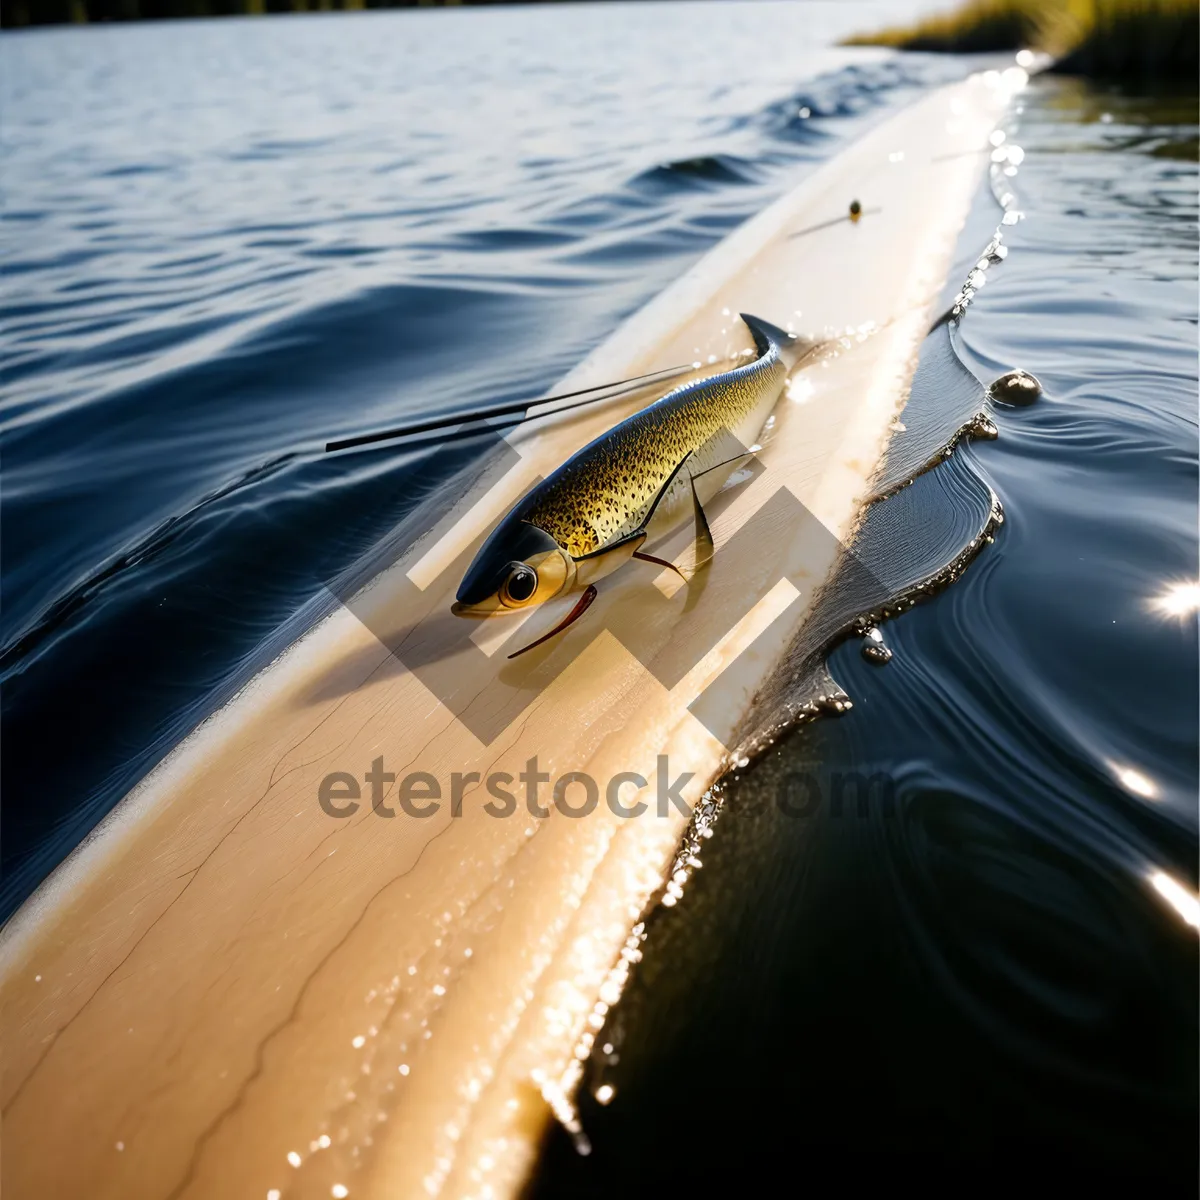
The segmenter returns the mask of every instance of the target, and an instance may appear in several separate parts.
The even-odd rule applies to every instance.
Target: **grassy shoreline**
[[[105,23],[233,16],[254,16],[303,12],[361,10],[371,8],[453,7],[465,3],[484,5],[499,0],[6,0],[0,8],[0,27],[8,29],[61,24],[101,24]]]
[[[1115,77],[1196,77],[1200,66],[1200,0],[967,0],[958,10],[922,19],[908,26],[889,28],[848,38],[846,45],[878,45],[917,51],[961,53],[986,53],[1029,48],[1049,53],[1056,61],[1052,69],[1067,73]]]

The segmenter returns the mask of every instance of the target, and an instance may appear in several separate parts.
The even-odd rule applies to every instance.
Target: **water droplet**
[[[863,658],[878,665],[886,664],[892,657],[892,651],[885,644],[881,633],[877,627],[872,626],[865,630],[860,651]]]
[[[999,434],[998,430],[994,423],[985,413],[979,413],[966,429],[970,436],[981,439],[992,440],[998,438]]]
[[[1042,395],[1043,389],[1036,377],[1018,368],[1000,376],[990,385],[989,392],[993,398],[1008,405],[1025,406],[1033,403]]]

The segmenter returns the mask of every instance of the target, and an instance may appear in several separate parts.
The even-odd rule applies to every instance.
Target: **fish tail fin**
[[[818,344],[788,332],[766,321],[743,312],[740,317],[751,332],[760,356],[765,355],[773,345],[778,348],[780,357],[789,370],[793,367]]]

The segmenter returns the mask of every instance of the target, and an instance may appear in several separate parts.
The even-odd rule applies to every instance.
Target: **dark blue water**
[[[1197,94],[1144,96],[1047,77],[1034,83],[1008,130],[1026,154],[1012,185],[1027,219],[1005,231],[1010,256],[992,270],[953,335],[965,360],[984,380],[1021,366],[1046,386],[1033,407],[991,407],[999,440],[967,443],[913,486],[914,514],[934,524],[969,508],[978,484],[996,489],[1007,519],[956,584],[881,628],[894,659],[884,668],[864,661],[854,640],[833,652],[828,668],[855,703],[846,715],[799,728],[719,789],[723,807],[681,901],[651,914],[643,961],[597,1042],[580,1103],[589,1157],[555,1130],[533,1196],[705,1194],[773,1179],[777,1186],[892,1190],[899,1180],[937,1195],[1077,1192],[1095,1188],[1194,1196],[1198,1167],[1197,822],[1197,606],[1171,587],[1197,579]],[[960,279],[990,236],[1001,211],[985,189],[960,243]],[[913,404],[949,387],[942,329],[930,336],[914,388]]]
[[[542,393],[634,310],[803,171],[931,79],[963,73],[957,64],[829,48],[835,38],[913,5],[811,3],[610,6],[394,13],[33,31],[0,38],[0,151],[3,155],[4,290],[0,303],[3,589],[0,641],[5,787],[0,914],[8,913],[162,755],[306,624],[314,596],[473,453],[378,451],[325,459],[325,438]]]

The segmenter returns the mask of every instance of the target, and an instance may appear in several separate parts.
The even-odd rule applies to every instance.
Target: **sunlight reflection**
[[[786,393],[790,401],[797,404],[806,403],[813,395],[815,390],[811,381],[801,374],[788,382]]]
[[[1151,610],[1164,616],[1182,619],[1200,610],[1200,583],[1193,581],[1183,581],[1169,584],[1160,595],[1153,598],[1147,604]]]
[[[1200,898],[1184,887],[1170,876],[1160,871],[1154,871],[1150,877],[1150,882],[1155,889],[1177,912],[1184,922],[1200,931]]]
[[[1140,771],[1127,765],[1110,761],[1108,765],[1115,775],[1119,783],[1128,791],[1147,799],[1157,799],[1161,793],[1157,784],[1150,778]]]

